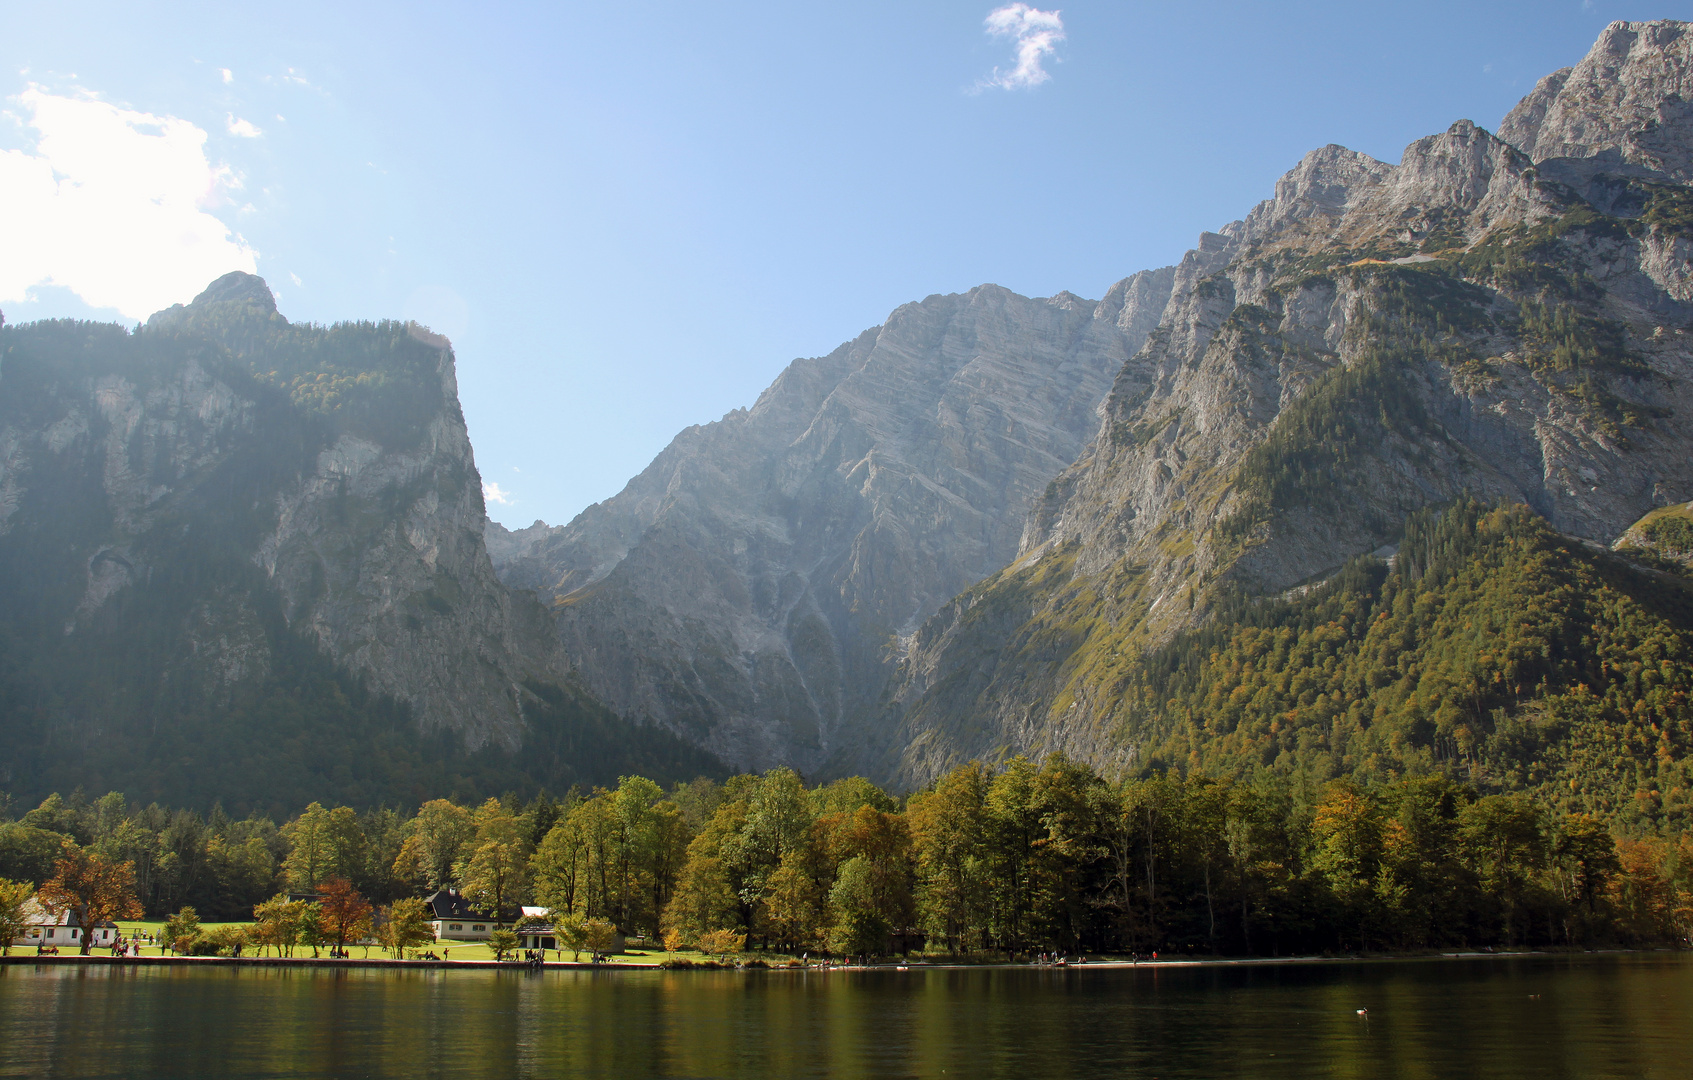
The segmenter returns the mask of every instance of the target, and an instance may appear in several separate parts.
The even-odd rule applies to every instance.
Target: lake
[[[1006,969],[815,972],[384,971],[367,969],[0,966],[0,1076],[9,1077],[744,1077],[1422,1077],[1687,1077],[1693,1070],[1693,959],[1679,953],[1122,969]]]

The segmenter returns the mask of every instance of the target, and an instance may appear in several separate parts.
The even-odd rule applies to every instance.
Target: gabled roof
[[[497,921],[514,921],[518,916],[516,908],[510,909],[499,919],[474,905],[455,889],[443,889],[425,898],[434,919],[478,920],[490,922]]]
[[[22,910],[25,922],[28,926],[49,927],[77,927],[81,925],[80,915],[71,908],[57,913],[49,912],[37,898],[31,898],[25,902]],[[98,928],[114,928],[116,924],[109,920],[98,924]]]

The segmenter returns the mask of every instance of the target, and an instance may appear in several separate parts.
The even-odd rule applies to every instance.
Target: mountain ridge
[[[0,732],[7,787],[28,794],[38,787],[123,786],[189,803],[216,796],[232,807],[320,786],[366,802],[429,797],[428,787],[526,786],[596,779],[590,758],[624,754],[604,741],[609,731],[679,771],[721,771],[707,756],[621,725],[570,677],[540,604],[499,584],[483,546],[485,506],[457,395],[451,345],[413,324],[291,325],[260,278],[232,273],[137,329],[62,321],[0,327],[0,633]],[[265,745],[278,753],[267,768],[256,765]],[[585,754],[579,763],[559,756],[567,745]]]
[[[1090,448],[1051,488],[1012,567],[948,605],[919,632],[877,718],[883,757],[838,763],[915,786],[964,759],[1063,750],[1118,772],[1136,767],[1136,734],[1120,695],[1145,651],[1202,622],[1231,589],[1269,595],[1320,577],[1392,540],[1409,513],[1468,494],[1528,504],[1568,535],[1608,546],[1652,508],[1693,499],[1683,469],[1689,434],[1668,418],[1687,415],[1687,238],[1665,206],[1681,204],[1674,155],[1637,153],[1624,125],[1583,146],[1592,158],[1537,160],[1466,120],[1412,143],[1397,167],[1334,146],[1312,152],[1277,185],[1277,194],[1184,259],[1169,308],[1145,350],[1124,367]],[[1617,24],[1609,28],[1580,66],[1543,81],[1507,120],[1513,133],[1564,130],[1607,103],[1591,94],[1590,72],[1650,73],[1630,85],[1635,114],[1652,86],[1670,102],[1690,66],[1683,24]],[[1604,214],[1583,193],[1604,197]]]
[[[1028,500],[1078,451],[1111,373],[1138,344],[1163,301],[1172,274],[1162,269],[1124,280],[1097,303],[1066,294],[1031,300],[992,285],[908,304],[826,357],[795,360],[749,408],[683,431],[624,491],[559,528],[530,527],[525,544],[495,526],[489,530],[501,580],[552,599],[567,652],[588,686],[624,714],[686,733],[742,767],[817,766],[829,752],[833,731],[872,698],[887,670],[886,650],[947,598],[994,568],[1016,549]]]

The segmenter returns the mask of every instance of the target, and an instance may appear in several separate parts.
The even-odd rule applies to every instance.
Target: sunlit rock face
[[[1579,65],[1545,78],[1493,133],[1466,119],[1410,145],[1396,164],[1333,145],[1308,153],[1245,218],[1204,235],[1178,266],[1129,278],[1097,305],[1067,295],[1032,301],[990,287],[911,305],[828,357],[794,363],[752,409],[684,433],[620,495],[563,527],[490,532],[500,575],[553,603],[565,649],[591,687],[628,713],[671,728],[749,768],[781,762],[913,787],[964,761],[1064,750],[1111,772],[1137,767],[1137,733],[1122,709],[1124,680],[1147,651],[1205,620],[1224,596],[1267,596],[1319,581],[1357,554],[1390,550],[1408,513],[1463,495],[1525,503],[1573,539],[1607,546],[1654,508],[1689,500],[1689,329],[1693,329],[1693,122],[1684,90],[1693,72],[1685,23],[1613,23]]]
[[[1116,372],[1140,347],[1166,305],[1175,274],[1168,268],[1134,275],[1096,303],[1067,294],[1033,300],[992,285],[910,304],[826,357],[794,361],[751,407],[681,433],[624,491],[561,527],[535,526],[512,534],[490,524],[489,545],[503,581],[533,590],[553,605],[563,647],[588,686],[622,714],[676,731],[743,768],[790,764],[811,772],[840,751],[840,731],[875,705],[905,638],[949,599],[1014,557],[1031,504],[1086,445]]]
[[[948,603],[909,640],[880,712],[863,724],[858,757],[836,764],[914,786],[967,759],[1064,750],[1112,771],[1136,767],[1136,735],[1119,690],[1144,651],[1203,620],[1224,593],[1274,594],[1330,574],[1350,557],[1390,545],[1409,512],[1462,494],[1527,503],[1565,534],[1607,546],[1651,509],[1692,499],[1693,306],[1690,302],[1693,124],[1684,94],[1693,69],[1686,23],[1613,23],[1579,66],[1545,78],[1493,134],[1466,120],[1409,146],[1396,166],[1333,145],[1311,153],[1245,218],[1204,237],[1178,268],[1169,303],[1143,349],[1121,367],[1092,440],[1036,507],[1013,565]]]

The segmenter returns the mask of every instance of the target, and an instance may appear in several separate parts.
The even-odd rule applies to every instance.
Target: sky
[[[992,282],[1035,297],[1068,290],[1095,299],[1124,275],[1177,261],[1202,232],[1243,216],[1308,149],[1336,142],[1396,163],[1405,145],[1465,117],[1491,129],[1541,75],[1578,61],[1612,19],[1693,18],[1693,1],[1645,6],[1596,0],[1380,3],[1071,2],[589,3],[56,3],[11,6],[0,45],[0,308],[11,323],[56,316],[135,322],[236,268],[264,275],[292,321],[412,318],[448,335],[491,517],[510,526],[562,522],[617,491],[680,430],[750,404],[792,358],[825,354],[907,302]]]

